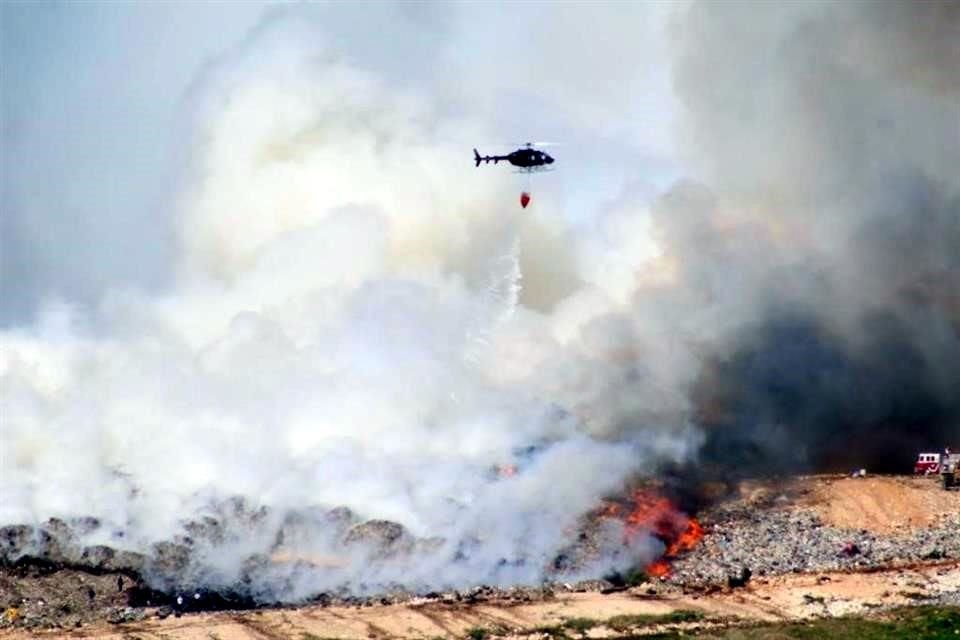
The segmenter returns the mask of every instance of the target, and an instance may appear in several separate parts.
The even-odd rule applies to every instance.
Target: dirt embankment
[[[863,529],[877,533],[889,533],[899,530],[929,527],[944,519],[960,517],[960,491],[946,491],[938,488],[937,479],[933,477],[878,477],[811,480],[806,482],[811,491],[808,504],[826,524],[840,528]]]

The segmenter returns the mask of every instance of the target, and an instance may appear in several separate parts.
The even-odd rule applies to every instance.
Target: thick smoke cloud
[[[183,189],[169,197],[174,240],[162,291],[103,286],[93,305],[69,299],[34,309],[38,321],[3,332],[0,366],[0,523],[94,516],[105,524],[85,539],[145,551],[187,535],[200,543],[177,577],[157,569],[156,585],[244,586],[257,598],[296,599],[323,589],[378,590],[397,582],[416,587],[536,581],[576,537],[582,515],[634,476],[679,463],[748,472],[859,466],[902,469],[902,452],[957,440],[960,414],[960,209],[956,13],[951,4],[933,3],[695,3],[671,8],[672,65],[640,75],[631,57],[651,60],[628,25],[656,23],[636,9],[595,13],[593,4],[544,13],[533,5],[490,14],[479,31],[480,6],[377,5],[354,42],[355,15],[343,6],[301,7],[270,13],[242,42],[208,64],[187,93]],[[650,78],[670,72],[675,80],[680,149],[691,176],[656,198],[658,181],[623,169],[621,195],[586,211],[579,178],[544,177],[533,214],[516,208],[517,181],[468,166],[473,141],[525,135],[510,116],[531,101],[546,136],[590,142],[563,167],[575,176],[613,172],[668,145],[639,135],[656,113],[641,97]],[[512,48],[485,48],[484,32],[526,22],[539,25],[531,41],[543,56],[516,63]],[[613,526],[588,572],[628,566],[656,552],[655,541],[627,547]],[[349,527],[366,520],[397,522],[374,530],[406,551],[385,559]],[[364,39],[387,29],[418,52],[417,64],[399,69],[395,51]],[[497,465],[515,465],[516,475],[497,473]]]
[[[297,599],[324,589],[379,591],[397,582],[417,588],[539,581],[577,537],[583,516],[637,473],[649,473],[660,461],[685,461],[697,446],[698,434],[675,411],[683,399],[658,402],[655,368],[631,347],[636,329],[611,297],[586,282],[600,274],[580,273],[578,240],[563,223],[562,199],[545,187],[532,217],[516,207],[516,178],[473,170],[464,140],[491,140],[496,129],[482,106],[433,84],[416,69],[403,79],[389,74],[396,59],[383,50],[350,49],[323,25],[339,15],[308,7],[269,13],[244,41],[207,65],[186,96],[185,187],[170,197],[175,243],[169,286],[159,291],[109,287],[94,306],[68,299],[40,308],[38,322],[3,332],[0,523],[41,523],[48,518],[96,518],[102,523],[82,540],[153,554],[146,575],[160,588],[244,586],[257,599]],[[585,573],[624,568],[654,554],[659,543],[641,538],[624,547],[622,532],[611,524]],[[448,18],[397,6],[398,38],[457,28]],[[191,557],[183,559],[168,543],[191,539]],[[558,34],[573,27],[569,15],[554,27]]]
[[[726,327],[704,353],[705,364],[691,393],[698,420],[708,431],[707,457],[745,471],[838,468],[863,465],[876,470],[905,470],[915,450],[954,444],[960,436],[960,228],[960,90],[955,71],[960,63],[960,10],[951,2],[901,3],[694,4],[677,19],[676,87],[686,107],[685,129],[692,161],[702,168],[710,192],[680,185],[658,206],[657,224],[680,271],[680,286],[725,319],[711,328]]]

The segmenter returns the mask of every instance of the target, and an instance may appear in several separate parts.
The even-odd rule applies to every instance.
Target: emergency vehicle
[[[914,468],[914,474],[921,475],[925,475],[936,474],[940,472],[941,458],[941,453],[919,453]]]
[[[952,453],[950,448],[945,448],[944,453],[933,453],[925,452],[919,454],[914,467],[914,473],[924,475],[939,474],[942,480],[943,488],[949,490],[956,485],[956,475],[960,467],[960,453]]]

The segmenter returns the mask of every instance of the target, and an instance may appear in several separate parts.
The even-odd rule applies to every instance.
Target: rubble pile
[[[80,541],[85,535],[101,526],[98,521],[91,518],[66,521],[51,517],[43,526],[19,525],[0,526],[0,566],[14,566],[24,560],[30,560],[33,565],[70,566],[84,567],[94,573],[116,572],[133,574],[143,570],[148,560],[142,554],[120,550],[104,545],[83,545]],[[157,555],[164,556],[162,548]]]
[[[348,509],[307,509],[275,519],[267,512],[234,499],[203,519],[185,524],[183,534],[138,553],[125,550],[122,532],[113,532],[95,519],[51,520],[39,525],[0,526],[0,626],[72,627],[96,620],[123,622],[149,615],[168,616],[194,611],[272,606],[241,587],[252,577],[288,564],[314,571],[338,572],[346,558],[303,553],[320,530],[366,562],[399,562],[443,547],[439,538],[417,538],[398,523],[385,520],[364,520]],[[364,606],[432,601],[452,604],[485,602],[518,603],[548,600],[562,592],[608,592],[637,587],[651,597],[690,590],[745,587],[753,578],[785,574],[867,570],[926,563],[960,561],[960,512],[949,505],[923,526],[891,526],[881,533],[875,528],[851,528],[826,522],[813,505],[826,503],[802,484],[776,490],[751,490],[737,498],[719,499],[698,514],[704,535],[692,547],[660,560],[669,573],[662,575],[640,565],[629,572],[574,583],[570,575],[589,576],[586,568],[601,550],[621,545],[624,536],[606,509],[585,518],[578,535],[547,568],[545,584],[507,587],[480,586],[426,593],[401,584],[381,586],[375,593],[358,594],[347,587],[308,595],[306,602],[323,606]],[[196,557],[220,544],[234,544],[240,532],[269,532],[273,544],[267,552],[252,554],[239,573],[238,582],[223,582],[223,589],[211,582]],[[960,591],[937,594],[944,604],[960,604]],[[867,490],[872,506],[879,497]],[[830,483],[814,479],[820,488]]]
[[[848,529],[826,525],[813,510],[793,508],[786,504],[759,507],[740,504],[719,507],[703,515],[707,532],[697,549],[678,558],[672,565],[672,571],[668,579],[671,583],[694,586],[725,585],[747,568],[757,577],[789,573],[855,570],[864,570],[946,560],[960,560],[960,513],[943,515],[930,526],[911,529],[906,527],[883,534],[863,529]]]

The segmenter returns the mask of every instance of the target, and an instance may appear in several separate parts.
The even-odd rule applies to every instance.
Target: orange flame
[[[652,563],[646,567],[646,574],[653,577],[665,577],[669,575],[671,570],[669,562],[662,559]]]
[[[696,519],[678,510],[669,499],[644,490],[637,489],[631,497],[635,507],[624,519],[626,529],[625,534],[629,541],[640,532],[648,532],[662,541],[666,547],[662,557],[646,567],[647,574],[656,577],[664,577],[670,574],[670,560],[685,552],[692,550],[704,536],[704,529]],[[615,514],[607,507],[600,513],[620,516],[619,509]]]

